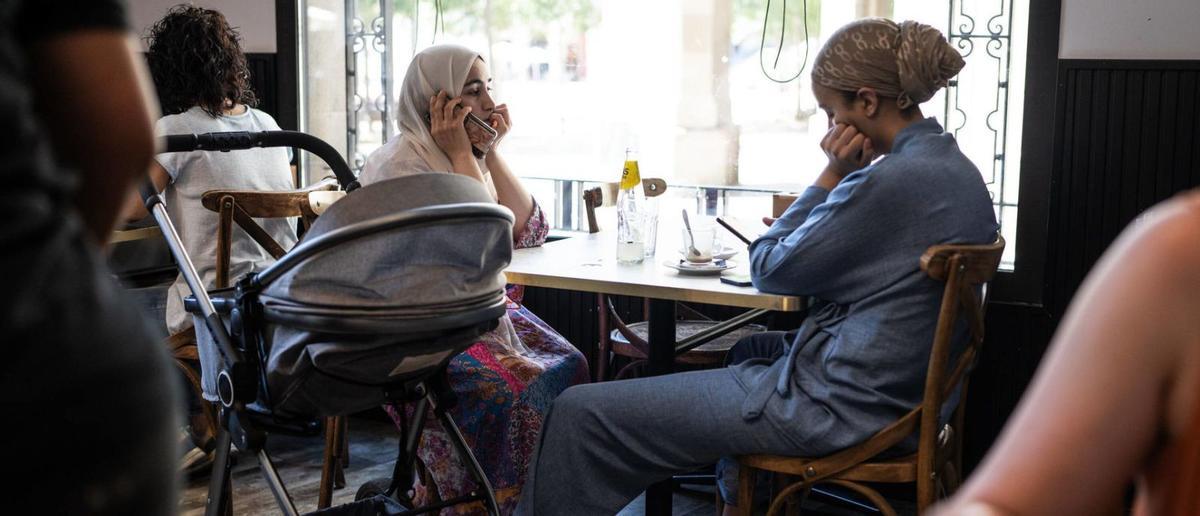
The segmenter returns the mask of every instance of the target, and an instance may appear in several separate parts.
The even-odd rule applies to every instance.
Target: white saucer
[[[664,266],[677,270],[680,274],[697,275],[709,275],[718,274],[725,270],[731,269],[736,267],[737,263],[732,261],[719,259],[713,261],[701,264],[694,264],[684,260],[672,261],[670,260],[662,262]]]
[[[724,247],[713,254],[713,258],[727,260],[733,257],[738,253],[739,249],[730,247]],[[679,249],[678,252],[681,256],[685,256],[687,253],[687,249]]]

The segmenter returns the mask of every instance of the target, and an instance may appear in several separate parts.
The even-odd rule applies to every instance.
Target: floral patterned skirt
[[[448,380],[458,400],[450,413],[493,486],[502,514],[511,514],[519,500],[527,468],[539,436],[545,414],[554,398],[569,386],[589,381],[589,373],[585,358],[575,347],[530,311],[515,302],[508,301],[508,317],[523,350],[516,350],[510,341],[512,333],[504,331],[506,325],[486,334],[476,343],[448,363]],[[467,494],[476,487],[468,466],[462,464],[440,423],[431,418],[427,422],[417,454],[429,472],[442,500]],[[484,512],[481,503],[444,509],[440,514],[479,514]],[[416,502],[421,505],[431,502],[430,486],[417,485]],[[396,406],[386,406],[386,410],[399,426],[401,414]]]

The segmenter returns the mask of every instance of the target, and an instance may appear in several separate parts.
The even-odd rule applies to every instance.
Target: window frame
[[[1035,0],[1029,2],[1025,90],[1019,186],[1019,206],[1017,218],[1016,242],[1007,243],[1016,246],[1013,271],[1000,271],[992,282],[990,296],[992,302],[1039,306],[1043,306],[1048,226],[1048,206],[1053,160],[1054,120],[1032,114],[1055,113],[1058,85],[1058,52],[1060,32],[1061,0]]]

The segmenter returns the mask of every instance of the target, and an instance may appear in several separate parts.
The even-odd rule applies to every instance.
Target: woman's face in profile
[[[831,128],[838,124],[849,125],[861,129],[858,123],[858,114],[852,105],[853,103],[847,101],[842,92],[820,85],[813,85],[813,92],[819,108],[823,110],[827,116],[827,128]]]
[[[476,59],[473,64],[466,78],[461,92],[462,106],[471,107],[473,114],[486,121],[491,115],[495,107],[495,103],[491,96],[491,79],[489,67],[482,59]]]

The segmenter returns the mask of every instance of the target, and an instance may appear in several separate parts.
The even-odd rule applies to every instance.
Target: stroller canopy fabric
[[[511,259],[511,225],[494,218],[468,218],[427,223],[365,236],[319,254],[299,264],[268,285],[262,296],[267,312],[272,312],[377,319],[437,316],[492,302],[503,292],[504,280],[502,272]],[[304,238],[305,242],[349,224],[429,206],[468,203],[495,204],[481,184],[461,175],[442,173],[425,173],[392,179],[364,187],[331,206],[313,225]]]
[[[384,403],[389,386],[435,373],[505,314],[504,274],[512,253],[512,213],[497,205],[480,182],[450,173],[427,173],[400,177],[360,188],[328,208],[315,222],[298,246],[273,267],[259,274],[265,285],[258,297],[262,316],[244,315],[244,336],[261,335],[266,359],[266,391],[258,404],[286,414],[335,415],[359,411]],[[219,365],[215,349],[202,350],[205,396],[215,400],[216,382],[209,374]],[[354,235],[328,248],[321,243],[340,233]],[[421,221],[391,224],[383,230],[380,221],[412,220],[409,216],[421,214]],[[197,319],[198,338],[202,348],[211,341]],[[305,245],[321,248],[314,255],[300,259]]]

